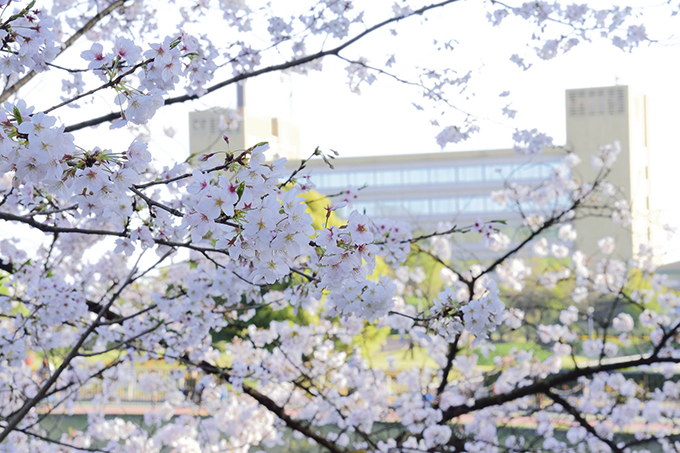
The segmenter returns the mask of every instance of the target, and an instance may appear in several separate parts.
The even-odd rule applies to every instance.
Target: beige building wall
[[[626,227],[615,226],[610,219],[592,218],[577,220],[575,226],[579,234],[577,246],[586,251],[597,251],[597,240],[607,236],[613,237],[617,243],[617,257],[626,260],[636,255],[641,244],[652,245],[652,218],[649,206],[650,189],[647,111],[647,97],[625,86],[568,90],[566,94],[567,148],[578,155],[584,161],[579,170],[584,181],[592,181],[598,173],[591,165],[592,156],[596,153],[599,147],[619,141],[621,146],[621,151],[607,179],[617,188],[622,198],[630,201],[632,216],[631,226]]]

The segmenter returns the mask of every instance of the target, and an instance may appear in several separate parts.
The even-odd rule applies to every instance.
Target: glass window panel
[[[348,179],[349,185],[353,186],[357,186],[361,185],[360,181],[362,180],[360,173],[362,172],[355,172],[352,171],[348,172]]]
[[[457,180],[457,167],[444,167],[442,168],[434,168],[430,169],[430,181],[433,183],[455,183]]]
[[[428,181],[428,169],[410,169],[404,171],[403,175],[405,184],[426,184]]]
[[[378,216],[389,217],[398,216],[403,214],[403,209],[400,201],[381,201],[376,203],[376,207],[375,211]]]
[[[339,209],[338,209],[335,211],[336,215],[342,219],[346,219],[348,218],[351,211],[351,209],[347,206],[344,207]]]
[[[349,175],[350,185],[360,187],[366,185],[371,186],[375,185],[375,172],[367,171],[359,171],[355,172],[350,172]]]
[[[503,181],[508,179],[512,173],[513,167],[512,165],[502,164],[497,165],[493,165],[485,166],[485,174],[486,180],[492,181],[496,180],[496,181],[500,180]]]
[[[458,168],[459,178],[460,182],[475,182],[484,180],[483,175],[483,166],[464,166]]]
[[[438,214],[445,214],[454,213],[458,212],[458,203],[456,198],[441,198],[431,200],[432,209],[431,212]]]
[[[358,203],[353,203],[352,209],[357,211],[362,214],[365,213],[369,215],[372,215],[375,210],[375,203],[373,202],[356,202]]]
[[[569,196],[568,195],[564,195],[559,198],[559,199],[557,203],[558,208],[560,209],[564,209],[568,208],[571,204],[571,200]]]
[[[515,173],[515,179],[537,179],[541,178],[541,171],[539,166],[535,165],[525,165],[518,168]]]
[[[383,186],[394,185],[398,185],[402,183],[401,174],[401,170],[386,170],[382,171],[376,172],[376,177],[375,184]]]
[[[515,171],[513,175],[513,179],[527,179],[527,174],[526,167],[522,166],[523,167],[518,167]]]
[[[340,172],[331,172],[326,174],[327,182],[327,187],[338,187],[343,188],[348,185],[348,178],[346,173]]]
[[[486,166],[485,169],[485,179],[490,181],[497,180],[501,180],[503,179],[503,175],[501,170],[499,166]]]
[[[411,214],[420,215],[424,215],[429,213],[429,200],[423,199],[417,200],[406,200],[402,203],[407,213]]]
[[[494,202],[492,198],[488,198],[486,201],[486,210],[490,212],[498,212],[505,211],[509,209],[509,204],[508,202],[503,206],[500,205],[495,202]]]
[[[538,206],[532,201],[528,201],[530,202],[525,202],[521,203],[521,208],[524,213],[533,213],[539,211]]]
[[[312,179],[313,183],[318,187],[316,188],[324,188],[328,186],[328,184],[326,180],[326,174],[322,173],[317,173],[319,174],[314,174],[312,175]]]
[[[459,201],[460,207],[461,212],[481,212],[485,211],[486,199],[485,197],[461,197]]]

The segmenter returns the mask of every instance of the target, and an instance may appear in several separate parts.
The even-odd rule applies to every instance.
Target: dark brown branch
[[[12,274],[15,270],[13,265],[11,261],[0,261],[0,270],[7,272],[8,274]]]
[[[102,326],[116,324],[122,324],[126,321],[133,318],[137,317],[147,312],[157,308],[157,304],[152,304],[130,315],[126,316],[119,316],[112,312],[108,311],[102,316],[108,320],[99,324]],[[88,307],[92,312],[96,312],[96,308],[98,304],[88,301]],[[92,306],[89,304],[94,304]]]
[[[49,389],[57,380],[70,364],[73,359],[78,355],[78,351],[89,337],[92,332],[94,332],[99,325],[100,320],[118,298],[122,292],[133,280],[135,269],[133,268],[125,282],[121,284],[119,289],[115,292],[97,314],[95,319],[80,337],[60,365],[55,371],[42,385],[38,392],[17,411],[12,416],[8,421],[4,429],[0,434],[0,444],[13,431],[25,417],[46,395]]]
[[[120,348],[156,330],[164,324],[164,321],[160,321],[154,325],[129,338],[120,341],[110,346],[104,350],[98,351],[78,353],[78,356],[83,357],[93,357],[101,355]],[[136,317],[139,314],[135,314]]]
[[[150,207],[154,206],[166,211],[173,215],[177,217],[184,217],[184,214],[180,211],[176,209],[169,207],[150,198],[145,195],[139,190],[134,187],[131,187],[130,190],[145,201]]]
[[[642,357],[638,359],[616,363],[603,364],[596,366],[577,369],[561,374],[554,374],[542,380],[536,381],[532,384],[501,394],[477,399],[472,405],[464,405],[452,407],[443,412],[443,420],[448,421],[456,417],[473,412],[481,410],[488,407],[496,406],[519,399],[523,397],[548,392],[551,388],[556,387],[572,382],[581,377],[589,376],[599,372],[608,371],[613,371],[630,368],[659,363],[680,363],[680,358],[668,357],[658,357],[658,351],[655,352],[646,357]]]
[[[93,452],[100,452],[105,453],[108,451],[106,450],[97,449],[93,448],[81,447],[71,444],[66,443],[40,435],[35,433],[21,428],[17,428],[14,430],[24,434],[49,443],[62,446],[71,449],[82,451]]]
[[[447,360],[446,364],[442,372],[442,380],[438,388],[436,393],[437,397],[435,403],[435,407],[439,408],[439,399],[446,387],[452,367],[454,361],[458,351],[458,342],[460,338],[460,334],[456,336],[454,342],[449,344],[449,350],[446,358]]]
[[[88,229],[69,227],[58,227],[38,222],[31,218],[19,216],[10,213],[0,212],[0,220],[12,221],[26,224],[43,232],[56,234],[61,233],[70,233],[92,235],[112,236],[117,237],[129,237],[128,232],[119,232],[107,230]],[[190,242],[177,242],[158,239],[154,239],[154,242],[159,245],[164,245],[174,247],[181,247],[202,252],[212,252],[226,254],[227,252],[223,250],[217,250],[213,248],[205,247],[194,245]],[[238,225],[230,222],[221,222],[230,226],[239,227]]]
[[[565,399],[551,391],[547,391],[544,393],[555,402],[561,405],[567,412],[573,416],[576,421],[592,435],[608,445],[614,453],[621,453],[624,451],[617,447],[616,443],[600,436],[589,422],[581,415],[579,411],[570,404]]]
[[[104,235],[122,237],[126,237],[129,235],[125,232],[118,232],[107,230],[93,230],[70,227],[57,227],[39,222],[30,217],[26,217],[4,212],[0,212],[0,220],[10,221],[23,223],[46,233],[72,233],[96,235]]]
[[[332,453],[342,453],[346,451],[330,441],[323,435],[314,431],[312,428],[293,418],[285,412],[285,409],[276,404],[273,400],[248,385],[244,383],[242,386],[244,393],[249,395],[261,405],[281,419],[288,427],[315,441],[320,445]],[[200,362],[197,366],[202,369],[205,373],[219,376],[223,378],[229,378],[228,374],[223,370],[206,362]]]
[[[296,175],[306,167],[306,163],[310,160],[315,156],[322,154],[318,146],[310,157],[306,159],[301,159],[299,166],[294,170],[286,181],[279,184],[277,188],[281,189],[287,185],[292,182]]]
[[[184,179],[191,177],[194,173],[186,173],[171,178],[160,180],[156,180],[141,184],[136,184],[131,187],[137,189],[143,189],[157,185],[165,185]],[[234,163],[239,163],[243,165],[243,159],[251,152],[253,148],[249,148],[227,163],[216,166],[206,170],[200,171],[204,174],[206,174],[227,169]]]

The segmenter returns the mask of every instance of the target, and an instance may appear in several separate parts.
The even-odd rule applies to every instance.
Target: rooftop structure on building
[[[291,160],[299,159],[299,129],[287,118],[272,117],[255,114],[249,110],[246,104],[246,90],[244,84],[238,84],[237,89],[237,105],[236,109],[216,108],[201,111],[197,111],[189,113],[190,141],[190,151],[193,156],[210,152],[244,149],[261,142],[269,142],[271,149],[269,154],[272,158],[285,157]],[[228,142],[224,139],[226,135]]]

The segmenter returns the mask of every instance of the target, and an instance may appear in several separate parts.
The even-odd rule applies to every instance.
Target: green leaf
[[[239,200],[240,201],[245,189],[245,181],[240,183],[236,190],[237,196],[238,194],[238,199],[237,204]]]
[[[23,119],[19,110],[16,106],[14,106],[13,111],[13,113],[16,119],[18,124],[19,124],[23,123]]]

